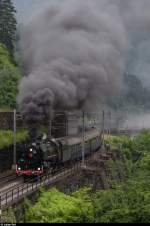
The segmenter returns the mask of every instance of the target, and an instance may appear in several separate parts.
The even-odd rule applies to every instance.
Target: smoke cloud
[[[149,113],[148,113],[140,112],[142,113],[135,114],[129,113],[126,118],[124,124],[123,122],[122,128],[131,129],[135,129],[139,130],[144,129],[149,129],[150,127],[150,117]]]
[[[150,6],[150,1],[148,0],[127,0],[123,1],[119,0],[118,2],[123,20],[130,40],[130,48],[127,57],[126,62],[127,60],[127,66],[126,66],[129,73],[136,75],[142,82],[144,86],[150,87],[150,66],[149,68],[150,62],[150,12],[149,14]]]
[[[122,86],[123,75],[129,62],[127,57],[131,49],[138,45],[149,34],[150,28],[150,13],[149,15],[150,4],[149,0],[128,0],[124,1],[120,0],[64,0],[60,2],[50,3],[34,16],[30,22],[23,30],[21,42],[21,49],[22,47],[26,75],[20,83],[19,90],[18,103],[22,112],[25,116],[27,121],[32,122],[40,121],[44,116],[49,114],[50,109],[83,109],[93,110],[99,103],[103,101],[106,96],[119,92]]]

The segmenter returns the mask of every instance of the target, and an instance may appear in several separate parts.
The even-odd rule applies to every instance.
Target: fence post
[[[102,135],[102,145],[104,148],[104,141],[105,127],[105,111],[103,109],[102,114],[102,132],[103,130]]]
[[[82,115],[82,164],[84,167],[85,155],[85,113],[83,110]]]
[[[12,169],[14,169],[15,171],[16,165],[16,109],[14,109],[13,120],[13,141],[14,145],[13,158],[13,164]]]
[[[0,194],[0,223],[2,223],[2,199]]]
[[[19,186],[18,188],[18,199],[19,197]]]
[[[7,192],[6,194],[6,206],[7,204]]]
[[[12,202],[13,200],[13,188],[12,190]]]

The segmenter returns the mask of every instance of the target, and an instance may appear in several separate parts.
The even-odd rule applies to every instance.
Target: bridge
[[[22,201],[26,198],[29,197],[35,193],[42,187],[49,187],[53,186],[58,182],[63,181],[70,176],[77,174],[78,174],[83,170],[88,170],[88,168],[91,164],[89,163],[94,159],[98,159],[102,162],[108,161],[112,157],[114,153],[110,153],[104,149],[102,148],[97,151],[90,156],[86,157],[85,161],[83,166],[82,160],[79,161],[71,164],[59,169],[56,173],[49,172],[43,176],[43,177],[36,181],[31,180],[24,183],[22,182],[22,183],[18,185],[14,185],[13,187],[7,188],[0,192],[0,217],[2,217],[2,212],[6,210],[10,207],[16,205]],[[101,173],[101,169],[100,172],[98,173]]]

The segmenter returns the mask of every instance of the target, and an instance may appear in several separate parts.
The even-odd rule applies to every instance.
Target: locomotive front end
[[[36,148],[36,144],[33,144],[25,150],[20,157],[17,163],[16,168],[16,174],[19,175],[31,176],[34,175],[39,176],[37,175],[42,175],[44,171],[43,167],[42,158],[40,151],[40,149],[39,151],[37,146]]]

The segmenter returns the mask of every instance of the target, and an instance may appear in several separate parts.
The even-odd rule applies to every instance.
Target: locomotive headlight
[[[19,168],[18,166],[18,170],[21,170],[20,166]]]
[[[38,170],[39,171],[42,169],[39,167]]]
[[[31,152],[34,150],[31,148],[30,151]]]

